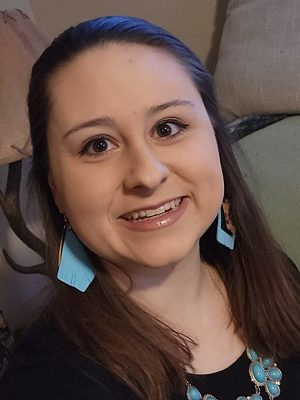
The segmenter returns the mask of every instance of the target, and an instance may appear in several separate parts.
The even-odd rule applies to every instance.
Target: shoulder
[[[127,387],[100,365],[80,355],[76,348],[66,341],[60,333],[48,324],[39,323],[30,329],[16,346],[6,370],[0,382],[0,398],[12,400],[54,400],[58,399],[65,400],[70,400],[75,398],[79,400],[110,400],[135,399]]]

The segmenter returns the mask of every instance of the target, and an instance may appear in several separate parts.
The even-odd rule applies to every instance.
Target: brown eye
[[[157,131],[158,135],[163,137],[165,136],[169,136],[172,132],[172,126],[170,126],[175,124],[166,123],[166,122],[159,125],[158,124]]]
[[[168,122],[163,122],[157,126],[157,133],[160,137],[164,137],[169,136],[173,134],[176,134],[180,129],[181,128],[174,123]]]
[[[103,152],[107,150],[108,148],[108,144],[106,140],[102,138],[100,138],[98,139],[93,141],[91,145],[91,149],[96,153]]]
[[[160,123],[156,126],[155,131],[156,135],[160,138],[173,138],[177,137],[177,135],[183,132],[188,126],[188,124],[184,124],[178,121],[165,121]]]
[[[111,139],[104,137],[98,137],[93,139],[92,139],[87,142],[79,153],[82,157],[82,155],[93,156],[95,157],[104,155],[111,150],[112,150],[117,147],[112,141]]]

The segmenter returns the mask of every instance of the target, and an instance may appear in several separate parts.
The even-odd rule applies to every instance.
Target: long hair
[[[57,250],[63,224],[62,218],[54,202],[48,183],[47,127],[51,106],[48,83],[57,70],[88,49],[110,43],[131,43],[158,48],[173,56],[185,69],[201,95],[214,129],[219,151],[225,184],[225,197],[230,199],[233,219],[237,229],[236,244],[233,251],[227,250],[216,242],[216,219],[200,239],[201,258],[216,268],[225,285],[227,290],[235,328],[247,345],[252,347],[262,354],[282,359],[299,352],[300,334],[300,287],[298,273],[276,243],[269,231],[262,215],[244,181],[219,116],[213,89],[212,78],[192,51],[178,39],[163,29],[138,18],[114,16],[94,19],[70,28],[57,37],[41,56],[33,67],[28,99],[29,115],[33,148],[32,179],[42,207],[48,247],[46,261],[48,272],[56,286],[56,294],[51,310],[60,329],[87,356],[97,361],[127,384],[142,399],[161,400],[169,397],[172,391],[183,392],[185,385],[185,367],[191,366],[193,341],[170,328],[141,308],[122,291],[101,265],[100,261],[88,250],[97,270],[97,277],[84,294],[59,282],[55,277],[57,269]]]

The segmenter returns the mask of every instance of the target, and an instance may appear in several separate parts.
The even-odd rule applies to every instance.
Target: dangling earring
[[[228,200],[229,199],[225,199],[218,213],[217,231],[217,235],[216,237],[218,242],[228,248],[232,250],[234,248],[236,228],[232,221],[232,217],[230,211],[230,204]]]
[[[91,262],[83,246],[72,230],[70,225],[65,218],[65,224],[60,243],[58,261],[59,270],[58,268],[57,278],[68,285],[74,287],[84,293],[96,275],[91,265]]]

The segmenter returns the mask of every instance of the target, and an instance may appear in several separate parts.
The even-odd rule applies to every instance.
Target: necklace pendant
[[[260,358],[257,354],[253,349],[247,349],[247,354],[251,362],[249,369],[249,374],[251,379],[256,387],[264,387],[265,390],[270,400],[272,400],[280,395],[280,382],[282,378],[282,373],[272,358]],[[249,400],[260,400],[261,396],[257,393],[257,397],[251,396]]]
[[[267,374],[267,373],[263,367],[259,362],[254,362],[256,363],[251,363],[249,368],[249,372],[251,379],[257,387],[258,386],[263,386],[266,384]]]
[[[265,389],[271,400],[279,396],[280,394],[280,389],[279,382],[276,383],[270,380],[270,381],[267,382],[265,386]]]
[[[263,358],[254,350],[248,347],[246,350],[251,363],[249,367],[249,373],[251,380],[254,384],[256,393],[255,393],[250,396],[240,396],[235,399],[238,400],[263,400],[260,392],[263,387],[270,400],[273,400],[280,395],[280,384],[282,377],[282,373],[272,358]],[[217,398],[210,394],[205,394],[203,397],[201,393],[195,386],[193,386],[186,380],[186,396],[188,400],[217,400]]]
[[[203,397],[198,389],[187,382],[187,388],[186,395],[188,400],[216,400],[218,399],[214,396],[210,394],[207,394]]]
[[[197,388],[193,386],[188,383],[187,384],[187,388],[186,395],[188,400],[202,400],[202,396],[200,392]]]

